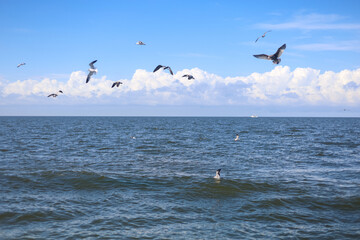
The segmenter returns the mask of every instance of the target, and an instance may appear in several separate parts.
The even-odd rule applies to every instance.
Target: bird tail
[[[273,61],[274,64],[279,64],[281,61],[281,59],[279,58],[274,60]]]

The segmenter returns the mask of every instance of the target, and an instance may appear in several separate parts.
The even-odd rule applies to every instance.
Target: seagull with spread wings
[[[271,55],[262,54],[256,55],[252,55],[255,57],[260,59],[271,60],[275,64],[279,64],[281,61],[281,59],[279,58],[282,54],[286,48],[286,44],[283,44],[276,52],[275,54]]]
[[[124,84],[122,82],[118,81],[113,83],[111,88],[114,88],[115,86],[118,87],[122,84]]]
[[[21,66],[25,65],[27,63],[21,63],[17,65],[17,69],[18,68]]]
[[[89,73],[86,80],[86,83],[88,83],[92,75],[97,73],[99,71],[94,67],[94,63],[98,62],[96,61],[98,60],[96,60],[92,61],[89,65],[90,66]]]
[[[255,44],[260,38],[264,38],[268,32],[271,32],[271,30],[267,31],[261,36],[259,37],[255,40]]]
[[[189,79],[187,80],[195,79],[192,75],[186,74],[181,77],[186,77]]]
[[[63,91],[61,90],[59,90],[58,93],[54,93],[47,96],[50,97],[54,97],[54,98],[58,96],[59,93],[63,93]]]
[[[169,69],[171,75],[173,75],[173,73],[170,67],[168,66],[166,66],[158,65],[154,70],[153,72],[155,72],[162,68],[162,69],[167,70],[165,69]]]

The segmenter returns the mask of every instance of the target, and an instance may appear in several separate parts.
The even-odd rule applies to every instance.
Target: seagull
[[[272,31],[270,30],[268,31],[267,31],[261,36],[256,39],[255,44],[260,38],[264,38],[267,33]]]
[[[86,80],[86,83],[88,83],[92,75],[97,73],[98,71],[94,66],[93,64],[97,62],[97,60],[92,61],[89,65],[90,66],[89,73]]]
[[[58,93],[56,93],[54,93],[47,96],[50,97],[54,97],[54,98],[58,96],[58,94],[59,93],[62,93],[64,92],[61,90],[59,90]]]
[[[168,66],[166,66],[158,65],[154,70],[153,72],[155,72],[160,69],[163,68],[164,70],[169,69],[169,70],[172,76],[173,74],[173,73],[170,67]]]
[[[139,41],[135,43],[138,45],[147,45],[141,41]]]
[[[221,169],[217,169],[219,170],[216,170],[216,175],[213,177],[216,179],[220,179],[220,173]]]
[[[122,84],[124,84],[122,82],[118,81],[113,83],[111,88],[116,87],[114,86],[118,87]]]
[[[186,77],[189,79],[187,80],[195,79],[192,75],[186,74],[181,77]]]
[[[239,139],[239,134],[237,134],[235,139],[233,140],[238,141]]]
[[[25,63],[21,63],[17,65],[17,69],[18,68],[21,66],[27,64]]]
[[[279,57],[280,57],[286,48],[286,44],[283,44],[276,52],[275,54],[271,55],[262,54],[256,55],[252,55],[255,57],[260,59],[271,60],[272,60],[274,64],[279,64],[281,60]]]

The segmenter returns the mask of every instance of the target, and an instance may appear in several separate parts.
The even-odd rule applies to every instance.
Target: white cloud
[[[314,14],[310,14],[298,15],[291,20],[287,22],[277,23],[273,24],[263,23],[258,24],[255,26],[263,29],[284,30],[290,29],[313,30],[360,30],[360,24],[356,23],[339,23],[339,20],[343,19],[343,17],[335,14],[316,14],[312,13]]]
[[[306,44],[298,45],[293,47],[301,50],[316,51],[360,51],[360,41],[340,41],[342,42],[334,43],[318,43]]]
[[[95,74],[88,84],[85,83],[86,73],[79,71],[72,73],[66,82],[47,78],[40,80],[31,79],[9,83],[0,79],[0,90],[3,99],[12,98],[19,102],[16,98],[29,99],[33,103],[37,101],[41,103],[47,100],[46,96],[50,93],[56,92],[60,89],[64,91],[64,95],[60,96],[57,100],[66,104],[87,103],[105,103],[155,105],[236,105],[259,104],[264,105],[269,104],[294,105],[327,105],[360,104],[360,69],[350,70],[344,70],[338,73],[330,71],[322,73],[318,70],[310,68],[297,68],[292,71],[288,66],[276,66],[272,71],[261,73],[253,73],[247,76],[224,77],[204,71],[198,68],[186,69],[178,72],[173,76],[166,71],[151,72],[141,69],[136,70],[131,79],[120,79],[124,83],[118,88],[110,88],[113,82],[105,77],[98,78]],[[192,74],[196,80],[188,80],[182,77],[185,74]]]

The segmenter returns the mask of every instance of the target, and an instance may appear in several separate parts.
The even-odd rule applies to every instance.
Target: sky
[[[21,1],[0,0],[0,116],[249,116],[360,117],[360,0],[325,1],[315,0],[289,1],[200,1],[125,0],[119,1],[75,1]],[[273,54],[285,42],[287,47],[282,55],[280,64],[276,65],[270,61],[254,58],[254,54]],[[90,83],[85,83],[89,65],[92,60],[98,60],[95,65],[99,72],[91,77]],[[158,64],[172,67],[173,76],[167,71],[152,72]],[[61,89],[64,93],[55,98],[48,98],[48,94],[55,93]],[[124,82],[119,88],[110,88],[114,81]],[[187,81],[183,74],[192,74],[195,79]],[[266,36],[255,43],[256,39],[269,30]],[[136,45],[136,41],[144,41],[145,46]],[[18,68],[18,64],[23,62],[27,64]]]

